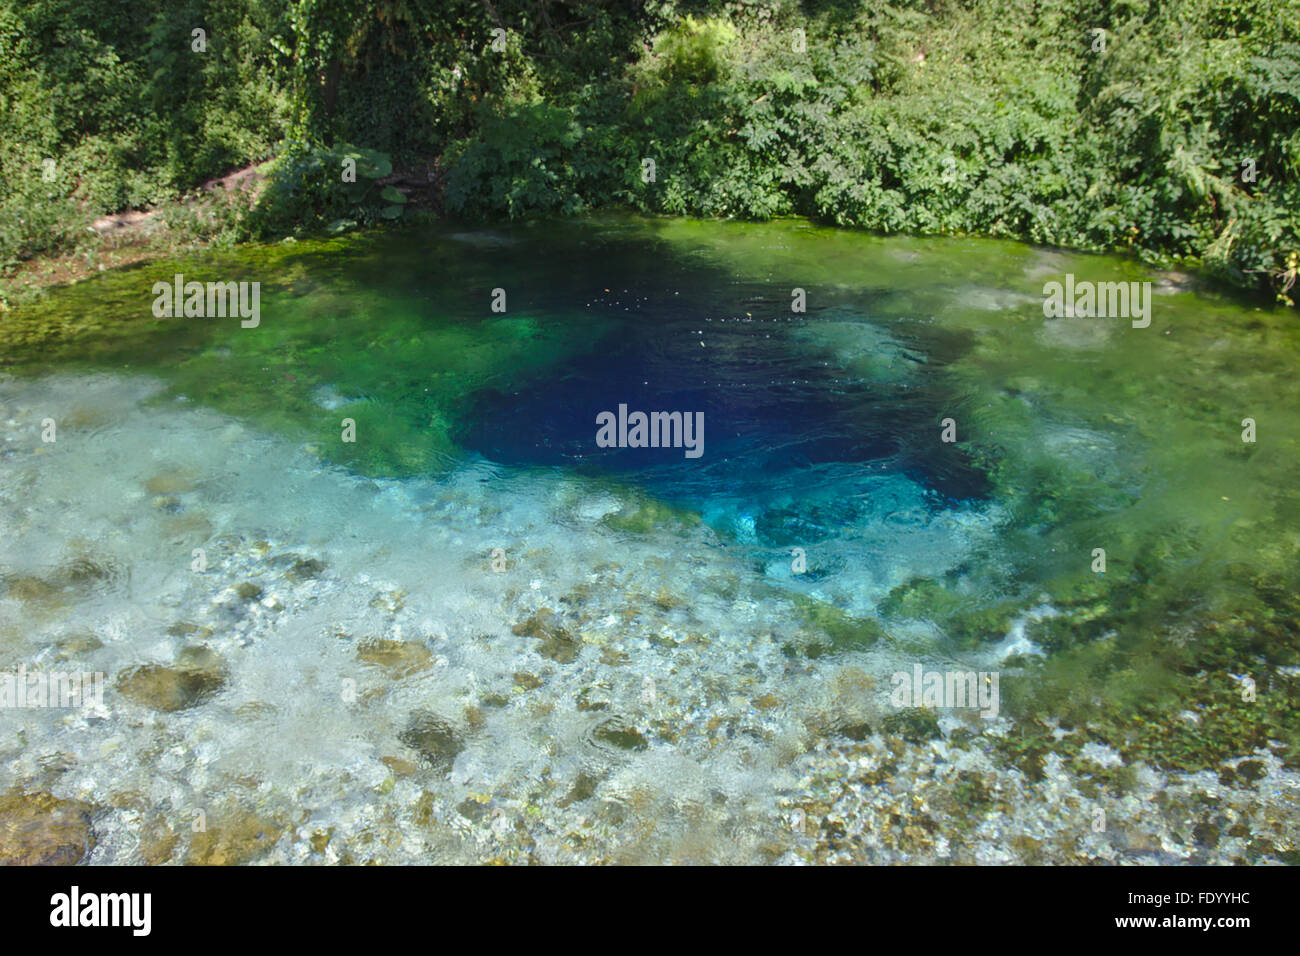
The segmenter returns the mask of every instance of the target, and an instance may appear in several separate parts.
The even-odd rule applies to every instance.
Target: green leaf
[[[391,174],[393,167],[390,159],[382,153],[374,153],[373,156],[367,155],[362,157],[358,160],[357,169],[359,173],[369,179],[379,179]]]
[[[400,205],[407,203],[407,198],[395,187],[391,185],[384,188],[381,194],[381,198],[388,202]]]

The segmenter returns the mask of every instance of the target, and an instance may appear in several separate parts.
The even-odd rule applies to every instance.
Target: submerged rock
[[[539,641],[538,653],[559,663],[571,663],[576,660],[582,648],[582,640],[561,625],[557,616],[553,611],[544,608],[520,623],[513,626],[512,631],[517,635],[535,638]]]
[[[402,589],[386,589],[377,592],[370,600],[369,607],[391,614],[395,614],[404,608],[407,592]]]
[[[362,643],[357,652],[357,660],[363,663],[376,665],[383,668],[394,678],[424,670],[431,666],[433,655],[424,645],[414,642],[385,639],[372,639]]]
[[[924,708],[909,708],[887,716],[883,721],[882,728],[885,733],[896,735],[911,743],[922,743],[934,739],[941,739],[943,735],[939,725],[937,716],[934,711]]]
[[[116,685],[119,692],[139,704],[161,712],[174,712],[199,705],[219,691],[227,679],[224,663],[218,655],[204,647],[184,648],[178,655],[176,665],[148,664],[130,668],[119,675]]]
[[[148,820],[141,826],[140,849],[141,862],[147,866],[156,866],[170,861],[180,841],[180,834],[164,819],[159,815]]]
[[[43,576],[35,574],[21,574],[9,575],[3,579],[3,595],[20,601],[31,611],[42,615],[65,610],[81,599],[112,587],[122,576],[117,566],[101,564],[84,557],[79,557],[56,568]]]
[[[598,521],[599,525],[614,531],[633,534],[648,534],[659,529],[681,530],[699,525],[702,520],[699,514],[673,506],[649,497],[639,497],[631,503],[617,510],[608,513]]]
[[[289,578],[296,581],[305,581],[319,576],[325,570],[326,564],[318,559],[310,558],[297,560],[286,573]]]
[[[100,649],[103,645],[102,641],[93,633],[88,631],[82,631],[71,634],[59,639],[55,645],[58,649],[57,656],[59,660],[69,660],[94,651]]]
[[[145,482],[145,488],[151,495],[166,496],[175,495],[188,492],[194,489],[197,476],[195,472],[184,470],[173,470],[158,473]]]
[[[38,604],[48,606],[57,606],[67,603],[67,597],[61,587],[35,575],[11,575],[5,579],[5,594],[26,604]]]
[[[301,582],[318,577],[326,569],[326,564],[321,560],[314,558],[305,558],[295,553],[287,553],[273,558],[268,562],[270,566],[277,568],[285,568],[284,575],[289,579],[296,582]]]
[[[513,676],[514,685],[524,692],[535,689],[542,686],[544,682],[542,679],[530,673],[524,672],[516,672]]]
[[[559,808],[566,808],[572,805],[586,800],[594,796],[602,778],[596,775],[591,774],[584,770],[579,772],[569,792],[556,803]]]
[[[382,763],[386,766],[395,777],[404,777],[412,775],[417,772],[418,768],[415,764],[411,762],[398,757],[390,756],[385,756],[380,758]]]
[[[167,633],[172,636],[190,638],[201,638],[209,636],[213,633],[213,629],[187,620],[183,620],[174,623],[167,628]]]
[[[598,742],[625,751],[645,751],[649,745],[644,735],[626,718],[615,716],[600,722],[592,731],[592,738]]]
[[[420,754],[424,761],[435,770],[448,771],[465,745],[463,738],[450,722],[428,711],[417,711],[412,714],[406,729],[399,734],[400,741]]]
[[[285,828],[279,821],[250,812],[237,811],[213,823],[209,823],[206,831],[194,834],[186,863],[190,865],[240,865],[254,861],[269,851],[279,839]]]
[[[32,794],[13,793],[0,797],[0,865],[74,865],[83,861],[96,842],[91,820],[91,806],[78,801],[62,800],[44,791]]]

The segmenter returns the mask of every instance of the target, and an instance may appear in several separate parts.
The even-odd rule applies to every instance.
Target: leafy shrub
[[[270,181],[249,218],[250,229],[255,236],[268,237],[325,229],[336,233],[360,224],[372,224],[380,219],[395,219],[401,216],[406,198],[392,186],[382,187],[375,181],[391,175],[393,168],[391,160],[384,152],[342,144],[330,148],[293,143],[276,161],[270,172]]]
[[[540,102],[512,105],[499,112],[485,112],[476,134],[459,145],[451,155],[452,171],[448,179],[446,195],[448,209],[457,213],[479,214],[501,212],[513,216],[528,212],[569,214],[581,211],[584,203],[572,188],[574,151],[582,139],[582,131],[570,111]]]
[[[468,217],[564,215],[611,204],[673,214],[759,218],[795,214],[873,230],[1004,236],[1097,250],[1125,250],[1154,263],[1201,265],[1242,286],[1270,285],[1285,296],[1292,253],[1300,252],[1300,23],[1291,0],[1021,0],[625,0],[330,0],[0,0],[0,263],[68,246],[87,216],[170,200],[212,175],[279,153],[271,188],[246,226],[260,236],[399,215],[367,182],[348,190],[328,173],[342,152],[303,144],[364,143],[403,164],[443,169],[447,209]],[[55,157],[63,174],[52,187],[34,175],[43,156]],[[189,32],[198,23],[208,30],[209,52],[192,53]]]

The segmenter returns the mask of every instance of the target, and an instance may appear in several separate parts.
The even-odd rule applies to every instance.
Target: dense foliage
[[[730,3],[612,0],[0,0],[0,260],[66,247],[79,216],[160,202],[240,165],[277,157],[273,185],[241,233],[266,235],[393,216],[392,203],[330,174],[348,152],[377,151],[403,169],[435,170],[441,203],[453,215],[485,217],[572,213],[609,204],[683,215],[758,217],[795,214],[876,230],[996,235],[1085,248],[1131,250],[1152,262],[1196,261],[1240,284],[1285,288],[1295,279],[1300,238],[1300,0],[804,0],[740,0]],[[196,28],[206,30],[206,53],[191,49]],[[41,178],[46,156],[58,163],[54,182]]]
[[[0,260],[66,247],[73,230],[84,226],[85,215],[158,204],[208,179],[256,158],[269,156],[287,134],[286,99],[279,77],[287,61],[271,44],[280,14],[260,0],[168,0],[5,0],[0,3]],[[192,29],[205,29],[206,52],[193,53]]]

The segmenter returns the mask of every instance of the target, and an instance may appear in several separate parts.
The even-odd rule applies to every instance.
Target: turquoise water
[[[883,239],[792,223],[745,225],[617,218],[483,230],[449,227],[264,247],[124,270],[51,294],[42,305],[4,316],[0,410],[0,669],[104,671],[108,689],[101,709],[3,711],[0,759],[15,790],[95,807],[89,861],[798,861],[846,851],[858,859],[1005,862],[1010,831],[1062,848],[1047,861],[1126,858],[1132,837],[1078,835],[1036,789],[1052,774],[1153,832],[1167,825],[1132,797],[1141,764],[1172,792],[1200,772],[1232,782],[1242,761],[1262,761],[1278,799],[1294,798],[1297,561],[1295,319],[1120,260],[974,240]],[[1044,317],[1043,283],[1069,273],[1082,280],[1152,282],[1152,324],[1137,329],[1125,318]],[[260,321],[154,315],[152,285],[178,273],[197,281],[260,282]],[[703,414],[702,449],[600,447],[597,416],[619,409]],[[892,699],[894,676],[917,668],[998,677],[996,715],[952,703],[919,709]],[[889,830],[897,796],[930,792],[925,822]],[[854,803],[851,840],[832,836],[830,787]],[[971,773],[1006,802],[971,807]],[[1232,850],[1190,843],[1170,860]],[[1248,705],[1238,689],[1247,676],[1262,692]]]

